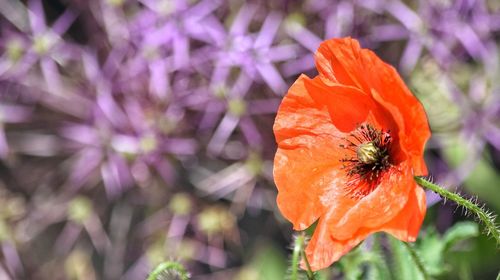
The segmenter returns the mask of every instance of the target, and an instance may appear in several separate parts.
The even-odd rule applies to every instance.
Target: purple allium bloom
[[[29,28],[15,32],[5,31],[7,36],[2,39],[2,45],[8,50],[1,58],[1,63],[0,74],[3,78],[12,77],[24,78],[29,72],[39,68],[49,92],[60,95],[63,95],[63,87],[58,67],[63,65],[72,58],[77,48],[75,45],[67,42],[62,39],[63,34],[67,31],[76,17],[73,12],[67,11],[60,16],[49,29],[45,21],[45,15],[41,0],[30,0],[26,12],[29,23]]]
[[[351,0],[277,1],[247,3],[216,0],[189,1],[122,0],[68,1],[10,0],[0,5],[0,186],[20,193],[26,200],[27,215],[6,223],[7,229],[16,235],[16,242],[3,242],[1,249],[6,258],[0,261],[0,278],[5,274],[12,278],[70,278],[81,272],[86,278],[143,279],[156,263],[170,257],[182,260],[195,277],[212,278],[239,278],[239,272],[254,269],[251,264],[237,267],[248,258],[242,251],[254,251],[245,244],[258,244],[263,235],[259,230],[244,228],[256,219],[279,237],[283,224],[272,215],[276,207],[271,164],[275,146],[272,130],[273,118],[282,96],[299,73],[314,74],[314,53],[323,39],[346,36],[358,37],[363,46],[373,49],[401,72],[426,107],[433,130],[433,137],[427,146],[430,170],[437,181],[452,185],[462,184],[478,163],[491,163],[483,159],[492,149],[497,156],[500,145],[499,54],[500,11],[495,1],[477,0],[441,1]],[[455,166],[445,154],[458,139],[467,151],[468,160]],[[55,240],[54,251],[42,246],[46,240]],[[189,200],[189,212],[181,206]],[[1,202],[0,212],[10,208]],[[440,198],[428,197],[431,203]]]
[[[122,109],[112,97],[100,92],[100,97],[87,124],[68,124],[62,131],[62,135],[74,141],[75,145],[71,145],[79,151],[75,156],[75,161],[72,174],[70,179],[73,186],[78,186],[90,180],[92,173],[99,172],[109,196],[113,197],[132,185],[135,181],[139,183],[148,183],[152,177],[150,168],[160,175],[168,184],[173,182],[175,173],[168,156],[181,156],[194,154],[196,147],[196,143],[190,139],[179,138],[171,135],[183,114],[171,106],[163,108],[149,102],[141,103],[141,100],[131,99],[125,100]]]
[[[176,127],[182,122],[184,113],[182,108],[175,104],[175,97],[169,89],[167,71],[167,59],[149,58],[142,52],[137,52],[129,48],[119,47],[111,50],[107,58],[102,65],[98,61],[97,57],[90,53],[82,53],[87,89],[85,95],[90,102],[87,106],[87,115],[80,124],[75,123],[66,125],[61,132],[64,137],[73,140],[72,151],[78,151],[74,158],[74,166],[70,181],[73,186],[80,186],[97,174],[101,177],[109,196],[113,197],[135,183],[142,184],[150,183],[152,175],[150,169],[161,176],[168,184],[173,182],[175,173],[168,157],[180,157],[193,154],[197,144],[193,140],[175,136]]]
[[[253,84],[259,85],[263,82],[277,94],[282,95],[286,90],[284,79],[275,65],[280,62],[295,57],[298,45],[292,44],[285,44],[273,45],[281,23],[281,16],[276,13],[271,13],[266,16],[259,32],[255,33],[248,32],[248,27],[259,8],[255,6],[242,6],[231,25],[228,32],[224,32],[224,27],[220,24],[213,22],[215,29],[221,30],[220,35],[213,47],[218,49],[212,57],[214,67],[210,79],[209,90],[203,89],[194,92],[196,96],[186,96],[185,100],[189,107],[202,113],[199,128],[201,132],[213,131],[207,146],[209,154],[217,156],[221,154],[227,142],[236,129],[239,128],[250,147],[256,148],[262,144],[261,135],[251,115],[270,114],[275,112],[279,103],[279,99],[257,94],[250,90]],[[237,71],[237,76],[231,73]],[[241,158],[241,154],[235,158]]]
[[[248,96],[251,80],[243,71],[232,87],[228,89],[224,88],[214,89],[220,94],[218,99],[215,95],[213,99],[208,101],[208,104],[203,104],[201,109],[205,110],[204,115],[200,122],[200,129],[205,130],[210,130],[215,124],[215,129],[207,145],[207,149],[210,154],[219,155],[235,129],[239,128],[250,147],[256,148],[262,144],[262,140],[256,124],[252,117],[253,116],[264,114],[271,114],[275,112],[279,104],[279,99],[275,98],[261,98],[249,99],[252,97]],[[219,123],[219,116],[223,116]]]
[[[270,13],[266,17],[259,32],[256,34],[248,32],[248,27],[258,10],[257,6],[248,5],[250,6],[242,6],[228,31],[223,37],[218,39],[216,46],[219,50],[216,55],[215,68],[211,78],[211,83],[213,87],[219,86],[225,82],[229,75],[231,70],[234,67],[240,68],[248,78],[255,81],[259,81],[263,80],[276,94],[281,95],[286,91],[286,85],[282,76],[274,65],[275,63],[291,59],[296,56],[296,50],[297,46],[292,44],[281,44],[273,47],[273,43],[281,23],[281,16],[276,13]]]
[[[148,69],[152,72],[151,79],[151,84],[158,84],[166,75],[175,71],[191,71],[191,67],[196,67],[196,60],[190,59],[191,54],[199,51],[196,43],[201,42],[205,44],[213,42],[218,36],[218,30],[214,28],[212,22],[217,21],[211,13],[220,5],[219,1],[203,1],[195,5],[190,6],[186,1],[166,1],[160,2],[143,0],[142,2],[147,8],[138,12],[130,22],[129,27],[132,42],[138,49],[149,61]],[[201,61],[204,59],[197,59]]]

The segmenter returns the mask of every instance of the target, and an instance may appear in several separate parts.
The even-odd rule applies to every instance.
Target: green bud
[[[7,42],[6,51],[7,56],[13,61],[16,61],[20,59],[24,52],[22,43],[18,40],[12,40]]]
[[[198,222],[200,230],[209,236],[229,230],[234,226],[235,222],[235,217],[226,209],[220,206],[213,206],[208,208],[201,212],[198,216]]]
[[[124,0],[109,0],[107,1],[109,5],[116,7],[119,7],[123,5],[124,4]]]
[[[73,221],[77,223],[83,224],[88,218],[90,218],[92,211],[92,204],[90,200],[88,198],[80,196],[73,199],[70,203],[68,209],[68,218]]]
[[[158,142],[155,136],[153,135],[146,135],[140,139],[140,144],[139,144],[141,149],[144,153],[148,153],[151,152],[157,148],[158,144]]]
[[[257,175],[261,173],[262,171],[264,162],[262,160],[258,154],[252,152],[249,156],[245,163],[245,165],[250,172],[254,175]]]
[[[187,194],[183,193],[179,193],[174,195],[170,201],[169,207],[172,211],[174,213],[180,215],[186,215],[190,213],[192,207],[190,198]]]
[[[33,43],[33,48],[36,53],[42,55],[47,53],[53,45],[55,42],[55,38],[48,33],[47,33],[35,37]]]
[[[246,111],[246,104],[244,100],[240,99],[233,99],[229,101],[228,106],[228,111],[233,115],[237,117],[239,117],[243,115]]]

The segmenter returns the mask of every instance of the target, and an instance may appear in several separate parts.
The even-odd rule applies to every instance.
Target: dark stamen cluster
[[[354,197],[362,197],[374,190],[379,183],[381,173],[391,166],[390,151],[392,140],[389,131],[378,130],[369,124],[362,124],[345,138],[346,143],[339,146],[351,152],[353,155],[347,155],[340,161],[344,164],[342,168],[346,170],[347,174],[350,179],[347,185],[348,189],[348,193]]]

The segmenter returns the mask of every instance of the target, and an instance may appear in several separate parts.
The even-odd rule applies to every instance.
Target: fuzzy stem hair
[[[486,234],[492,236],[496,240],[497,246],[500,246],[500,232],[498,227],[495,222],[496,217],[493,213],[489,212],[479,205],[472,200],[467,199],[455,193],[449,191],[421,177],[414,177],[417,184],[438,194],[445,199],[452,200],[460,206],[464,207],[468,212],[474,213],[477,217],[484,225],[486,229]]]

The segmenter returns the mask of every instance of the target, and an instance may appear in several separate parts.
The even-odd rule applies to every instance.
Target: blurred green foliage
[[[474,255],[480,242],[478,224],[471,222],[458,222],[443,234],[438,234],[433,227],[428,227],[415,244],[411,244],[429,276],[435,279],[456,279],[467,280],[472,279],[471,266],[468,257]],[[376,234],[346,255],[334,266],[337,276],[350,280],[358,279],[389,280],[425,279],[407,248],[402,242],[386,234]],[[460,255],[465,258],[456,258]],[[462,262],[457,264],[457,260]]]
[[[492,166],[491,160],[487,154],[481,154],[472,170],[467,170],[469,173],[464,182],[464,185],[467,191],[477,196],[492,206],[496,213],[500,211],[500,197],[498,194],[500,183],[500,176]],[[473,152],[471,152],[471,147],[467,143],[463,137],[457,137],[449,139],[450,143],[443,150],[445,158],[452,167],[457,167],[462,164],[473,158]]]

